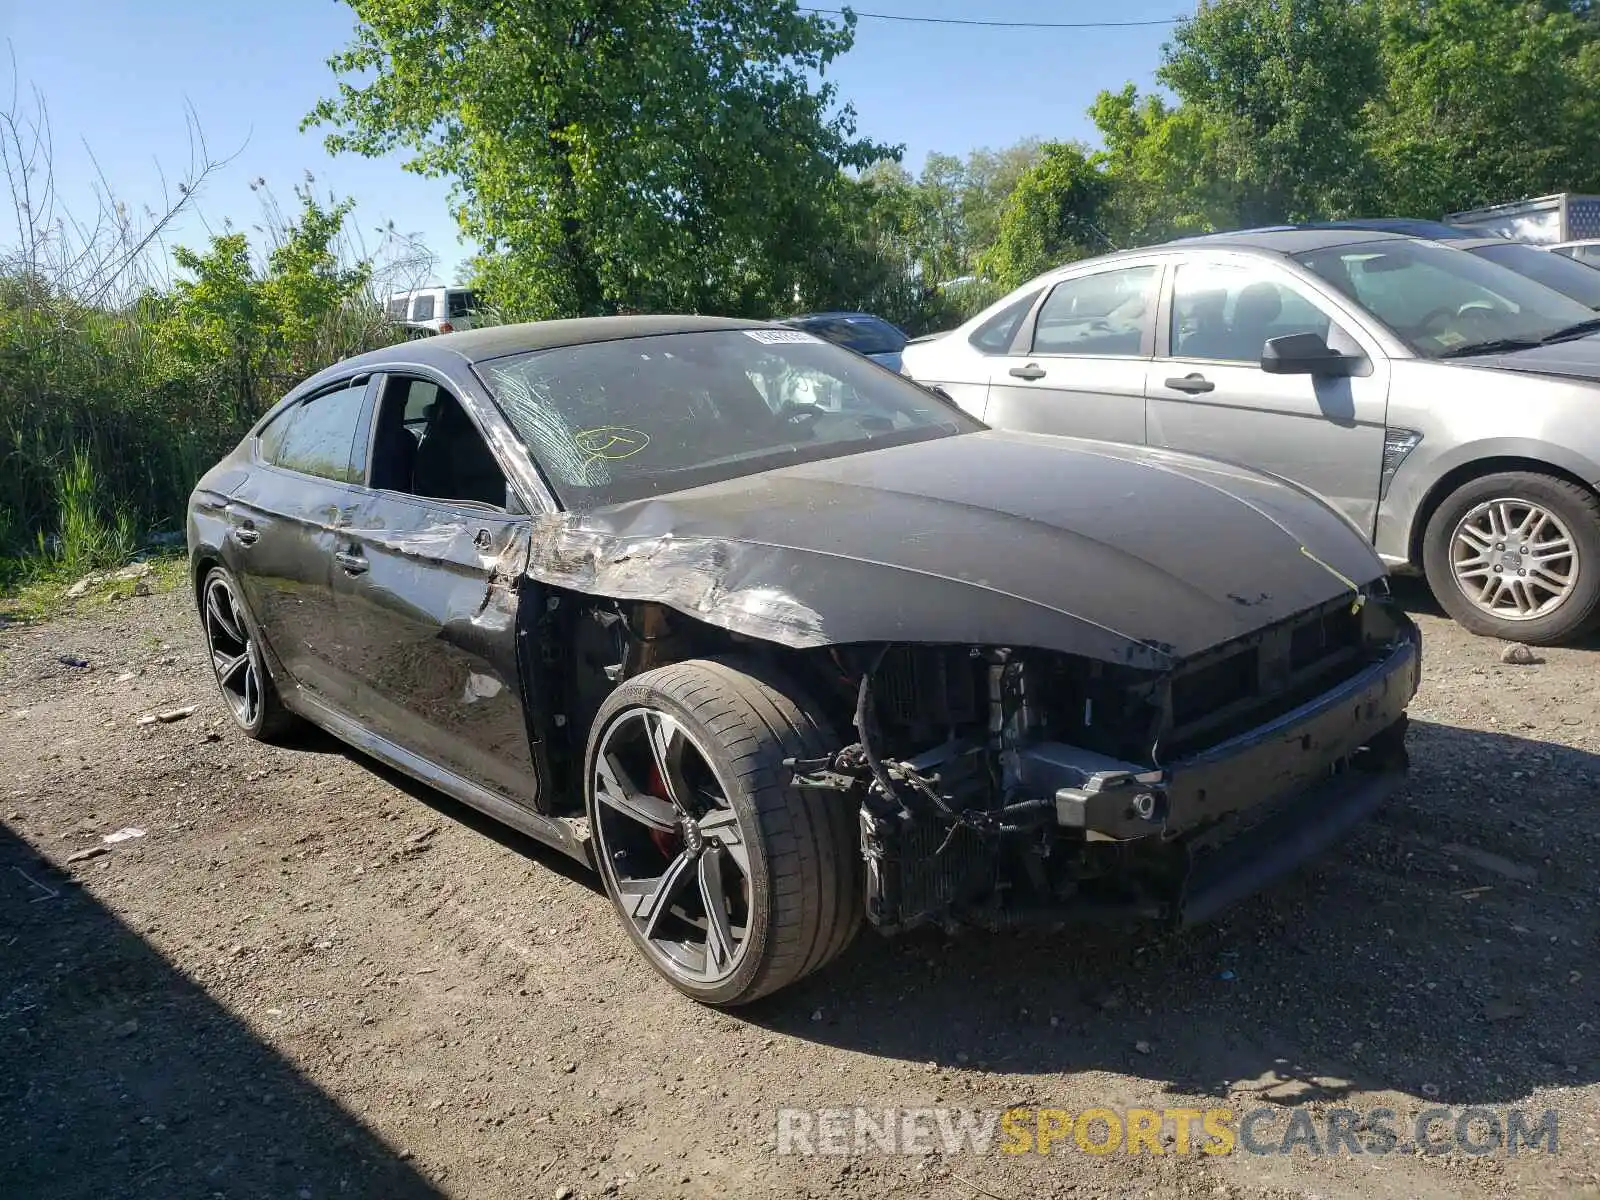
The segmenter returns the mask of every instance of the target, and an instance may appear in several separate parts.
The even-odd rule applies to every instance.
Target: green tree
[[[323,206],[307,188],[296,192],[301,206],[298,216],[276,231],[276,244],[258,264],[245,234],[232,232],[214,236],[203,252],[176,246],[173,261],[191,277],[179,280],[160,307],[162,340],[194,384],[215,386],[229,399],[234,419],[251,420],[283,387],[339,358],[382,341],[367,288],[370,263],[342,261],[338,248],[352,204],[347,200]]]
[[[359,19],[353,44],[329,62],[340,78],[337,95],[318,104],[307,123],[331,126],[329,149],[375,155],[406,149],[409,169],[455,181],[458,222],[488,253],[482,278],[505,312],[526,317],[605,313],[618,306],[757,313],[824,287],[815,276],[830,265],[812,249],[839,234],[848,201],[842,167],[860,168],[895,151],[856,137],[853,110],[838,106],[832,84],[814,82],[853,42],[854,16],[837,23],[799,11],[794,0],[558,0],[509,5],[497,0],[348,0]]]
[[[1040,142],[1030,139],[998,151],[982,149],[971,152],[966,159],[938,152],[929,154],[919,175],[914,179],[898,161],[885,160],[875,164],[859,176],[871,189],[864,197],[876,213],[870,225],[886,257],[904,263],[904,269],[926,287],[976,272],[981,255],[997,240],[1001,212],[1022,175],[1040,159]]]
[[[932,151],[927,157],[917,182],[916,194],[923,254],[919,257],[924,278],[931,284],[965,273],[971,257],[964,202],[968,189],[966,165],[959,157]]]
[[[1600,190],[1600,23],[1586,5],[1509,3],[1504,0],[1381,0],[1386,82],[1373,116],[1371,138],[1380,181],[1374,196],[1375,208],[1435,216],[1451,210],[1561,190]]]
[[[967,257],[962,266],[967,273],[974,269],[978,257],[997,241],[1001,213],[1023,175],[1040,161],[1042,142],[1036,138],[1028,138],[1001,149],[978,148],[969,153],[966,164],[962,210],[967,242]]]
[[[1376,11],[1364,0],[1211,0],[1193,17],[1180,23],[1157,76],[1206,127],[1200,139],[1221,183],[1232,191],[1238,219],[1247,224],[1347,215],[1371,189],[1370,161],[1365,151],[1364,128],[1366,106],[1380,91],[1384,72]]]
[[[1131,82],[1118,92],[1102,92],[1088,111],[1100,131],[1104,149],[1093,158],[1096,166],[1105,174],[1111,190],[1103,215],[1107,237],[1120,246],[1136,246],[1164,240],[1179,234],[1202,232],[1237,223],[1238,204],[1235,187],[1217,172],[1219,129],[1195,108],[1170,105],[1158,95],[1140,95]]]
[[[1107,177],[1095,169],[1081,147],[1063,143],[1043,144],[1039,162],[1023,174],[1001,213],[996,243],[982,258],[986,272],[1002,284],[1015,285],[1050,268],[1107,249],[1107,239],[1099,223],[1111,188]]]

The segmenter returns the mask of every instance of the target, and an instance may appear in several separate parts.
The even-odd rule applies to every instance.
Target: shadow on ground
[[[1203,928],[1173,935],[1146,928],[1129,937],[1095,926],[1032,934],[913,934],[888,943],[867,931],[837,967],[746,1012],[757,1023],[787,1034],[883,1057],[1021,1075],[1104,1070],[1131,1073],[1178,1092],[1219,1095],[1256,1090],[1263,1100],[1287,1103],[1389,1089],[1447,1105],[1515,1103],[1539,1086],[1589,1084],[1600,1074],[1593,1046],[1600,1015],[1592,983],[1600,966],[1593,885],[1600,846],[1593,819],[1600,756],[1530,739],[1413,722],[1411,781],[1377,818],[1331,854]]]
[[[0,1190],[7,1198],[71,1198],[300,1197],[363,1196],[422,1200],[442,1195],[360,1120],[332,1100],[73,881],[57,873],[11,830],[0,824],[0,1091]]]

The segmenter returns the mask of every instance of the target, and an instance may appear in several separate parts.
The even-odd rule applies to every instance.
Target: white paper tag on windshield
[[[757,329],[742,331],[749,337],[764,344],[817,343],[823,340],[814,335],[800,330],[778,330]]]

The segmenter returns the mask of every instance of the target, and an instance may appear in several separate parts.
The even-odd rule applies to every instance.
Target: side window
[[[1056,286],[1040,309],[1033,338],[1033,352],[1043,354],[1111,356],[1139,354],[1146,329],[1150,327],[1154,306],[1154,288],[1160,272],[1158,266],[1150,265],[1102,272],[1064,281]]]
[[[1273,338],[1307,331],[1318,335],[1337,348],[1356,345],[1347,333],[1302,294],[1270,274],[1249,266],[1195,262],[1179,265],[1174,281],[1170,352],[1173,357],[1259,363],[1265,341]]]
[[[297,404],[285,408],[262,429],[258,436],[259,454],[264,461],[276,465],[279,461],[284,440],[293,421],[302,406]]]
[[[1007,305],[980,325],[969,337],[969,342],[983,353],[992,354],[1003,354],[1007,352],[1020,325],[1030,310],[1042,289],[1034,289]]]
[[[405,296],[392,298],[387,301],[385,311],[388,318],[395,321],[402,321],[406,320],[407,302]]]
[[[421,379],[399,380],[405,387],[403,410],[405,426],[413,432],[415,438],[419,441],[440,390],[437,384]]]
[[[433,319],[435,312],[435,297],[432,293],[416,296],[413,301],[411,320],[416,321],[424,321]]]
[[[507,482],[496,458],[456,397],[430,381],[393,375],[387,380],[376,418],[371,459],[370,486],[428,498],[479,503],[503,509],[507,502]]]
[[[269,461],[286,469],[341,482],[360,482],[363,473],[352,454],[357,431],[361,423],[367,380],[314,397],[297,405],[284,416],[291,418],[281,439],[268,454],[268,441],[264,431],[262,448]],[[269,429],[285,422],[280,418]]]

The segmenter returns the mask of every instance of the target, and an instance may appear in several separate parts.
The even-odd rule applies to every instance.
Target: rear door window
[[[1033,289],[1011,302],[977,327],[969,337],[969,343],[982,352],[988,354],[1006,354],[1022,322],[1032,307],[1042,289]]]
[[[1147,331],[1152,325],[1159,266],[1148,265],[1101,272],[1064,281],[1055,287],[1040,309],[1033,337],[1032,351],[1037,354],[1105,356],[1139,355]]]
[[[353,451],[364,408],[367,380],[355,384],[316,396],[299,404],[281,417],[264,431],[261,444],[262,454],[270,462],[285,469],[339,482],[361,483],[365,463],[358,463]],[[287,424],[281,436],[267,437],[279,424]]]
[[[471,291],[452,291],[447,294],[447,315],[452,318],[460,318],[474,313],[477,308],[476,294]]]

